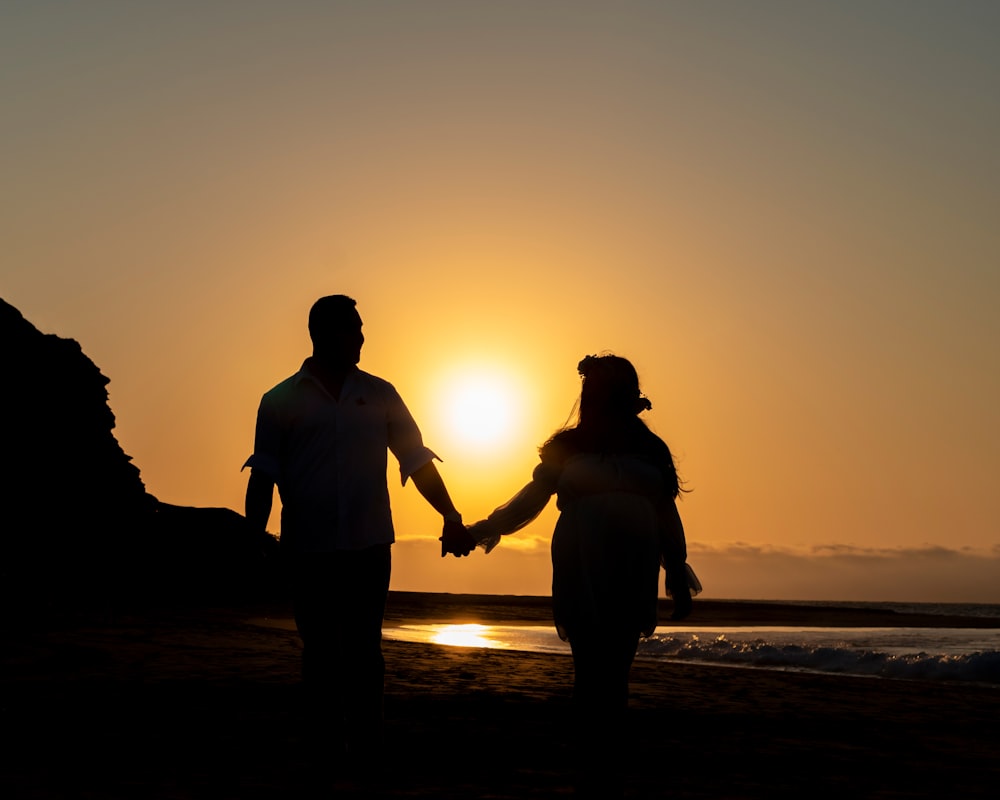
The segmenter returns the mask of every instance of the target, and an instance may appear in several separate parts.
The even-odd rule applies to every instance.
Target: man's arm
[[[442,515],[444,522],[441,540],[443,557],[449,552],[458,557],[469,555],[477,544],[462,523],[462,519],[454,504],[442,479],[433,461],[429,461],[412,473],[411,477],[418,491],[436,511]]]
[[[269,476],[259,470],[251,469],[248,481],[245,502],[245,516],[253,532],[265,532],[272,509],[274,482]]]
[[[460,516],[433,461],[430,461],[412,473],[411,477],[416,487],[420,493],[434,509],[444,517],[453,516]]]

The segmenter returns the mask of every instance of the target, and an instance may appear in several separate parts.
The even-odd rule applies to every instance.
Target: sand
[[[572,663],[568,657],[386,641],[386,770],[378,785],[328,775],[320,793],[300,733],[299,643],[294,632],[267,622],[289,614],[282,606],[237,608],[146,608],[65,616],[42,625],[9,625],[3,654],[1,798],[281,798],[290,797],[511,798],[571,797],[570,738]],[[750,798],[850,796],[856,798],[993,798],[1000,787],[1000,688],[636,661],[632,676],[627,745],[632,755],[626,780],[627,798]],[[417,620],[549,623],[547,599],[392,594],[386,624]],[[696,624],[942,625],[942,620],[774,605],[696,601]]]

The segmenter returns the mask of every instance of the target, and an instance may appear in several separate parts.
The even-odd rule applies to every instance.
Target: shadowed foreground
[[[245,610],[150,610],[102,618],[68,620],[44,632],[23,629],[14,633],[3,663],[2,735],[10,744],[3,753],[0,792],[4,798],[240,798],[315,797],[540,798],[569,795],[568,723],[572,669],[569,657],[466,649],[386,641],[388,768],[378,785],[325,781],[322,794],[299,739],[298,641],[294,633],[259,623],[262,615],[287,613],[275,608]],[[638,661],[633,671],[631,709],[632,770],[628,780],[628,797],[737,798],[824,796],[843,791],[858,798],[993,797],[1000,783],[1000,689],[683,665],[662,665]],[[388,620],[417,619],[548,622],[545,601],[504,597],[478,610],[477,599],[393,595]],[[701,622],[725,618],[726,605],[705,604]],[[857,624],[877,624],[863,616]]]

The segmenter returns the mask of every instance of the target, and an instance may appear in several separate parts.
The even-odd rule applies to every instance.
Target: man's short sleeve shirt
[[[302,553],[357,549],[395,541],[386,476],[388,451],[399,461],[402,483],[415,471],[437,456],[424,446],[419,429],[396,389],[387,381],[355,368],[346,376],[339,400],[334,398],[310,372],[308,359],[300,371],[264,394],[258,410],[254,452],[245,465],[269,475],[277,484],[282,504],[281,531],[283,547]]]

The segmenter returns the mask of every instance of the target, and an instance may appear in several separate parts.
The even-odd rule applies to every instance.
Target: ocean
[[[973,683],[1000,687],[1000,628],[912,627],[698,626],[671,627],[666,625],[658,627],[652,636],[640,642],[637,658],[668,662],[683,662],[724,667],[815,672],[898,680],[906,679]],[[569,654],[569,645],[559,639],[552,625],[430,624],[412,624],[385,627],[385,638],[448,645]],[[1000,604],[842,603],[823,602],[815,604],[830,607],[884,609],[907,613],[954,615],[1000,620]]]

